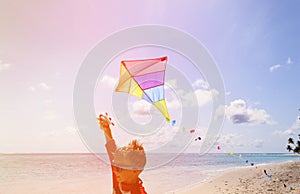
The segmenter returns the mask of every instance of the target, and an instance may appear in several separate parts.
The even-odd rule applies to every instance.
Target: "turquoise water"
[[[251,163],[254,163],[254,165],[259,165],[272,163],[276,163],[292,161],[300,161],[300,156],[290,154],[282,153],[236,153],[231,155],[223,153],[212,154],[208,154],[202,155],[190,153],[191,154],[182,154],[168,164],[168,165],[180,167],[196,166],[207,169],[213,169],[218,168],[216,169],[235,167],[251,166]]]

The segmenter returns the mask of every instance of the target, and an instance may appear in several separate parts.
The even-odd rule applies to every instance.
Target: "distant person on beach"
[[[119,148],[117,148],[111,132],[110,126],[112,123],[106,112],[106,115],[100,114],[98,119],[99,121],[100,127],[103,131],[106,139],[106,145],[105,143],[106,148],[110,161],[112,170],[113,188],[113,194],[147,194],[142,184],[143,183],[139,176],[143,170],[146,163],[146,155],[143,146],[139,144],[137,140],[133,140],[126,146]]]

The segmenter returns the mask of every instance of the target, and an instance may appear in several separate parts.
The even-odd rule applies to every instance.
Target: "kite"
[[[266,176],[269,178],[272,178],[272,174],[270,174]]]
[[[172,125],[173,127],[176,123],[176,120],[172,120],[171,126]]]
[[[195,131],[195,129],[191,129],[190,132],[190,133],[194,133]]]
[[[265,169],[264,170],[265,175],[268,175]]]
[[[272,174],[268,174],[266,170],[264,168],[264,172],[265,174],[268,178],[272,178]]]
[[[222,148],[219,146],[217,146],[217,149],[220,150]]]
[[[167,61],[167,56],[164,57],[151,59],[137,60],[125,60],[121,61],[120,70],[120,76],[118,85],[115,90],[117,92],[124,92],[138,97],[147,101],[155,106],[163,115],[168,122],[170,122],[170,118],[167,107],[164,92],[164,80]]]
[[[199,140],[200,142],[201,138],[200,136],[196,138],[195,137],[195,141]]]

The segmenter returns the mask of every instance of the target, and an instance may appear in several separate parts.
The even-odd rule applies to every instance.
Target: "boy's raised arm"
[[[105,145],[110,161],[111,163],[113,159],[113,153],[117,148],[114,140],[112,134],[110,127],[110,125],[115,125],[111,122],[111,118],[107,116],[109,115],[106,113],[105,115],[101,114],[99,116],[97,119],[98,119],[100,126],[100,127],[103,131],[105,135],[106,143],[106,145]]]
[[[115,125],[111,122],[111,118],[108,117],[107,112],[106,115],[100,114],[98,118],[97,118],[99,122],[100,126],[100,127],[103,131],[105,135],[106,141],[106,143],[113,139],[110,127],[110,125]]]

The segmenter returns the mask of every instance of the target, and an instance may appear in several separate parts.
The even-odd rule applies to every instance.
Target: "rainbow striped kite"
[[[159,58],[140,60],[127,60],[121,61],[120,72],[120,77],[118,85],[115,91],[118,92],[124,92],[129,94],[134,95],[151,103],[162,113],[167,121],[170,122],[170,118],[166,104],[164,93],[164,78],[167,61],[167,56]]]

